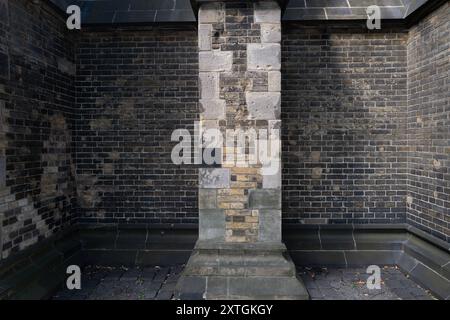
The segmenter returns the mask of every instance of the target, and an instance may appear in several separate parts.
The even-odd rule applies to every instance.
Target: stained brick
[[[449,57],[450,53],[448,38],[448,17],[450,13],[450,4],[448,3],[427,17],[421,22],[411,28],[408,41],[408,111],[407,115],[408,137],[408,176],[406,205],[407,209],[407,221],[415,226],[432,234],[446,241],[450,241],[450,171],[450,133],[448,129],[450,124],[449,84],[448,77],[450,65]]]
[[[329,28],[318,25],[291,24],[283,26],[282,53],[282,100],[281,115],[282,121],[283,167],[282,184],[283,218],[286,223],[321,221],[331,223],[386,223],[405,222],[406,211],[404,201],[406,193],[406,141],[407,81],[406,51],[407,31],[401,28],[383,28],[383,33],[371,34],[353,25],[345,28]],[[381,216],[373,215],[381,211]]]

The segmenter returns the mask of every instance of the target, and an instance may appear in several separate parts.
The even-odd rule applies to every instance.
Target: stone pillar
[[[295,267],[288,257],[285,247],[281,241],[281,144],[279,139],[281,126],[280,114],[281,102],[281,10],[276,1],[196,1],[199,5],[198,19],[199,69],[201,124],[203,130],[214,129],[222,134],[223,141],[214,146],[214,155],[220,162],[213,167],[199,169],[199,238],[193,253],[178,283],[176,292],[178,298],[231,299],[303,299],[309,297],[303,285],[296,277]],[[268,157],[261,157],[261,152],[269,152]]]

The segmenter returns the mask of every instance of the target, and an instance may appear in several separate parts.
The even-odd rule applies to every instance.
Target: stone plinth
[[[210,300],[223,299],[256,299],[260,300],[269,299],[308,299],[308,294],[304,286],[296,276],[296,269],[286,252],[285,246],[279,242],[275,243],[235,244],[198,241],[186,267],[177,285],[175,299],[206,299]]]

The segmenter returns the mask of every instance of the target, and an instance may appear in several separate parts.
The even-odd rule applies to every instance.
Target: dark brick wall
[[[284,24],[283,29],[282,53],[283,189],[283,222],[296,223],[386,223],[405,222],[405,209],[407,170],[406,166],[407,56],[406,50],[407,30],[383,25],[381,32],[370,32],[363,26],[346,26],[341,24],[313,26],[298,24]]]
[[[198,71],[197,32],[193,26],[174,26],[143,30],[121,30],[98,32],[85,29],[79,39],[77,53],[76,106],[80,116],[77,122],[76,134],[78,211],[80,222],[124,223],[196,223],[198,214],[197,199],[197,170],[193,167],[174,165],[171,160],[171,151],[176,142],[171,142],[171,134],[177,128],[192,128],[198,117]]]
[[[449,26],[450,6],[448,2],[425,18],[421,22],[410,29],[408,44],[408,141],[410,148],[408,156],[408,176],[407,221],[417,227],[426,231],[446,241],[450,241],[450,112],[449,95],[450,53]]]
[[[9,1],[0,0],[0,259],[4,259],[13,253],[57,232],[70,223],[73,217],[71,208],[75,193],[74,188],[72,152],[71,148],[74,99],[74,55],[73,42],[65,26],[65,21],[55,12],[45,4],[34,4],[30,1],[20,0]]]
[[[4,258],[58,231],[75,220],[96,223],[163,223],[184,224],[197,222],[197,171],[195,167],[175,166],[170,159],[171,149],[177,143],[169,140],[174,129],[191,128],[198,117],[198,83],[197,32],[193,26],[174,26],[104,30],[85,29],[80,33],[67,31],[63,19],[44,4],[36,5],[24,0],[10,1],[0,0],[0,257]],[[341,24],[330,25],[284,24],[282,52],[283,192],[283,214],[285,223],[380,223],[409,222],[449,242],[449,175],[448,32],[448,3],[410,30],[408,39],[408,30],[384,25],[381,32],[368,32],[363,28]]]

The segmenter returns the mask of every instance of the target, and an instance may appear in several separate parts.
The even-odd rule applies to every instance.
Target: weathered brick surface
[[[406,51],[407,31],[383,26],[382,32],[370,32],[364,27],[338,25],[334,26],[310,26],[299,24],[283,25],[282,59],[283,187],[283,217],[285,222],[320,223],[382,223],[405,222],[406,174],[406,148],[407,60]]]
[[[175,27],[163,28],[91,32],[87,29],[79,36],[76,54],[78,67],[76,86],[78,118],[76,132],[78,212],[81,222],[121,223],[196,223],[198,218],[197,193],[197,171],[194,167],[172,164],[171,151],[176,142],[171,142],[171,134],[176,129],[184,128],[193,129],[194,122],[198,117],[198,70],[197,31],[192,27]]]
[[[3,259],[32,244],[57,232],[72,222],[73,218],[72,206],[75,194],[73,171],[73,150],[71,146],[74,114],[74,50],[73,39],[66,29],[64,20],[44,3],[38,4],[23,0],[8,1],[2,0],[0,4],[0,259]]]
[[[445,240],[450,242],[450,122],[449,85],[450,63],[450,45],[449,38],[450,24],[449,20],[450,12],[450,5],[447,3],[410,29],[408,44],[408,142],[409,147],[408,160],[408,182],[407,221],[413,225]]]
[[[254,43],[261,48],[280,39],[275,15],[263,7],[254,16],[253,7],[243,3],[221,5],[224,12],[210,11],[201,23],[211,25],[200,33],[202,51],[219,50],[232,53],[232,66],[225,56],[220,66],[207,62],[206,69],[221,73],[219,78],[205,78],[205,105],[199,106],[197,30],[192,26],[140,27],[98,31],[85,29],[81,32],[68,32],[63,19],[42,1],[38,4],[24,0],[0,1],[0,260],[54,233],[76,220],[95,223],[196,223],[198,219],[198,173],[195,166],[175,166],[170,159],[173,143],[169,139],[174,129],[191,128],[202,112],[205,120],[218,119],[228,127],[266,127],[270,119],[278,119],[279,108],[261,111],[261,103],[249,108],[246,92],[277,94],[282,78],[281,115],[283,123],[283,164],[282,205],[284,222],[305,223],[383,223],[408,222],[449,242],[449,177],[448,30],[449,4],[445,5],[409,30],[384,25],[381,31],[373,32],[355,26],[283,24],[281,74],[276,58],[259,65],[252,62],[260,53],[247,57],[247,44]],[[204,210],[222,210],[226,218],[204,220],[219,230],[226,229],[231,240],[246,241],[271,235],[261,222],[260,210],[278,210],[249,207],[249,189],[279,189],[278,177],[263,179],[256,168],[230,167],[230,189],[203,189],[208,196],[199,203]],[[271,106],[278,105],[278,99],[264,99]]]

